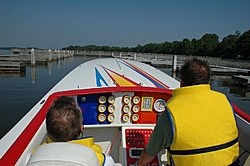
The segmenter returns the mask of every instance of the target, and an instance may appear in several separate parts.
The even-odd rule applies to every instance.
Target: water
[[[82,63],[94,59],[89,57],[76,56],[58,62],[54,62],[50,63],[47,67],[36,67],[35,70],[29,66],[26,66],[26,73],[11,73],[0,74],[0,139],[39,101],[52,87],[68,73],[77,66]],[[229,99],[245,112],[250,114],[250,89],[245,88],[241,87],[236,87],[233,85],[233,81],[230,76],[212,76],[211,83],[212,89],[219,91],[227,95]],[[165,69],[160,69],[164,72],[171,75],[171,69]]]

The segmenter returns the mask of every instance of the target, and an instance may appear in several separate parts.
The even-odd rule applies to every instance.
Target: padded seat
[[[99,162],[94,152],[91,148],[81,145],[72,143],[64,142],[54,142],[56,143],[51,143],[43,145],[37,148],[33,155],[31,157],[27,165],[30,166],[44,166],[46,165],[55,166],[99,166]]]

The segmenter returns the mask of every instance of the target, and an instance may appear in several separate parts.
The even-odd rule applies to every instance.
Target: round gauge
[[[106,101],[106,97],[104,96],[100,96],[98,99],[99,103],[104,104]]]
[[[164,99],[158,99],[156,100],[155,100],[154,104],[154,108],[157,112],[161,112],[165,110],[166,103]]]
[[[109,114],[107,118],[107,119],[109,122],[113,122],[115,119],[115,118],[114,114]]]
[[[81,102],[86,102],[87,98],[85,96],[81,98]]]
[[[106,118],[106,115],[104,114],[99,114],[98,117],[99,122],[104,122]]]
[[[129,115],[127,114],[123,114],[122,116],[122,120],[125,122],[127,122],[129,119]]]
[[[109,105],[108,108],[108,112],[110,113],[114,113],[115,109],[115,106],[113,105]]]
[[[139,119],[139,115],[137,114],[133,114],[132,117],[132,121],[138,121]]]
[[[98,111],[102,113],[105,112],[106,108],[106,106],[101,104],[101,105],[98,106]]]
[[[124,113],[128,113],[130,110],[130,106],[128,105],[124,105],[123,104],[122,109]]]
[[[112,95],[108,97],[108,101],[110,104],[114,104],[115,102],[115,96]]]
[[[131,97],[127,95],[123,96],[123,101],[125,104],[129,104],[131,99]]]
[[[137,105],[133,105],[132,107],[132,111],[135,113],[138,113],[140,109],[141,108]]]
[[[140,102],[140,98],[138,96],[134,96],[132,99],[132,100],[134,104],[138,104]]]

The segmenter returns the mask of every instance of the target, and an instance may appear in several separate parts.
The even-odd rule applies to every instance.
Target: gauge
[[[109,105],[108,108],[108,112],[110,113],[114,113],[115,109],[115,106],[113,105]]]
[[[132,117],[132,121],[138,121],[139,119],[139,115],[137,114],[133,114]]]
[[[129,115],[127,114],[123,114],[122,116],[122,120],[125,122],[127,122],[129,119]]]
[[[138,104],[140,102],[140,98],[138,96],[134,96],[132,99],[132,100],[134,104]]]
[[[100,96],[98,99],[99,103],[104,104],[106,101],[106,97],[104,96]]]
[[[156,100],[155,100],[154,104],[154,108],[157,112],[161,112],[165,110],[166,103],[164,99],[158,99]]]
[[[135,113],[138,113],[140,109],[141,108],[137,105],[133,105],[132,107],[132,111]]]
[[[104,122],[106,118],[106,115],[104,114],[99,114],[98,117],[99,122]]]
[[[105,112],[106,108],[106,106],[101,104],[101,105],[98,106],[98,111],[102,113]]]
[[[129,104],[131,99],[131,97],[127,95],[123,96],[123,101],[125,104]]]
[[[109,122],[113,122],[115,119],[115,118],[114,114],[109,114],[107,118],[107,119]]]
[[[81,98],[81,102],[86,102],[87,98],[85,96]]]
[[[108,101],[110,104],[114,104],[115,102],[115,97],[116,96],[112,95],[108,97]]]
[[[123,104],[122,109],[124,113],[128,113],[130,110],[130,106],[128,105],[124,105]]]

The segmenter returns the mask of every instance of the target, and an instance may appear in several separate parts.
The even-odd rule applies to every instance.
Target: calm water
[[[26,73],[0,73],[0,138],[10,130],[31,108],[53,87],[57,82],[78,65],[94,58],[78,57],[74,57],[69,59],[61,60],[58,62],[53,62],[49,64],[45,67],[36,67],[35,70],[28,66],[26,66]],[[234,86],[230,76],[213,76],[211,81],[211,85],[212,89],[219,91],[227,95],[229,99],[233,102],[240,108],[244,111],[250,114],[250,89],[239,87]],[[161,69],[161,70],[171,75],[171,69]]]

